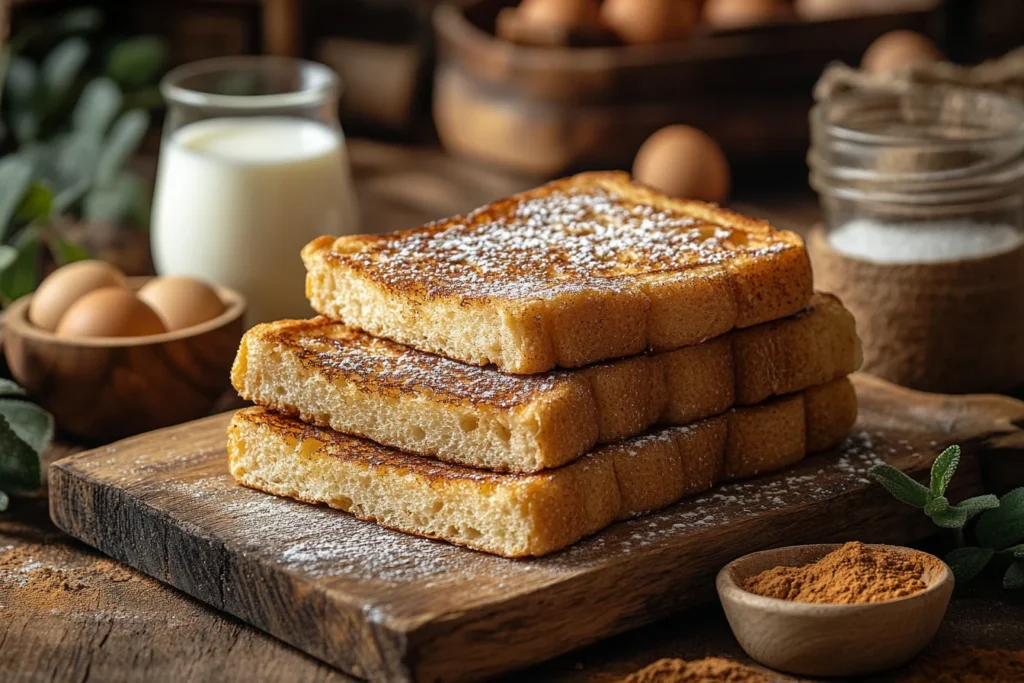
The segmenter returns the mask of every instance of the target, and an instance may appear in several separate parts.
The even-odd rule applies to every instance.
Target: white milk
[[[355,202],[341,133],[315,121],[295,117],[213,118],[188,125],[174,132],[164,143],[160,158],[153,214],[153,247],[156,269],[162,275],[190,275],[236,289],[248,298],[248,324],[292,317],[307,317],[312,313],[304,294],[305,271],[298,254],[304,245],[316,236],[350,234],[356,231]]]

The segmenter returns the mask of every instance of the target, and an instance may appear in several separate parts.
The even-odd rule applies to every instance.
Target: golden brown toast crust
[[[377,335],[472,364],[494,363],[507,372],[526,374],[637,354],[647,349],[668,350],[799,311],[811,299],[811,266],[800,236],[706,203],[672,199],[634,182],[622,172],[581,173],[502,200],[472,212],[411,230],[385,235],[317,238],[302,250],[307,270],[307,293],[316,311]]]
[[[503,471],[531,472],[565,464],[596,445],[634,436],[656,424],[685,424],[726,410],[733,405],[751,405],[777,395],[792,393],[847,375],[858,368],[860,356],[853,318],[833,296],[817,293],[804,313],[734,332],[702,344],[673,351],[621,359],[574,370],[514,376],[490,367],[469,366],[372,336],[323,318],[258,325],[245,334],[231,376],[241,397],[278,412],[415,453],[465,465]]]
[[[534,474],[501,474],[437,462],[281,416],[261,408],[239,410],[229,427],[228,454],[231,474],[242,485],[314,503],[324,503],[399,530],[440,539],[509,557],[538,556],[558,550],[618,519],[644,514],[711,487],[718,482],[748,477],[786,467],[802,459],[809,450],[828,448],[839,443],[856,420],[856,395],[845,377],[807,392],[736,410],[685,426],[666,428],[600,448],[563,467]]]

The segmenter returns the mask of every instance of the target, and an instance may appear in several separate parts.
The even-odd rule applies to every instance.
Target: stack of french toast
[[[722,483],[784,468],[841,441],[856,420],[856,396],[846,376],[860,366],[860,349],[852,317],[834,297],[813,292],[810,264],[800,236],[708,204],[668,198],[615,172],[577,174],[457,217],[394,234],[319,238],[304,248],[308,298],[320,317],[258,325],[244,335],[232,373],[233,385],[257,406],[237,412],[228,431],[231,474],[242,485],[312,503],[323,503],[392,528],[509,557],[546,555],[622,519],[642,515]]]

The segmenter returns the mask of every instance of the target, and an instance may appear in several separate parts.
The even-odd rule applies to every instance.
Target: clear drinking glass
[[[155,191],[152,226],[152,247],[157,272],[162,275],[188,275],[239,290],[248,300],[248,324],[312,314],[304,293],[305,272],[299,256],[302,246],[320,235],[352,234],[358,231],[358,213],[344,139],[337,117],[338,76],[326,66],[296,59],[262,56],[209,59],[173,69],[163,80],[160,87],[168,106]]]

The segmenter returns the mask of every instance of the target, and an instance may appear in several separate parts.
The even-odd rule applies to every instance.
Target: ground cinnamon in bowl
[[[922,553],[897,551],[885,548],[871,547],[858,542],[849,542],[815,562],[797,567],[781,566],[772,568],[743,580],[743,589],[762,596],[807,603],[858,604],[881,602],[911,596],[927,588],[924,578],[931,558]]]

